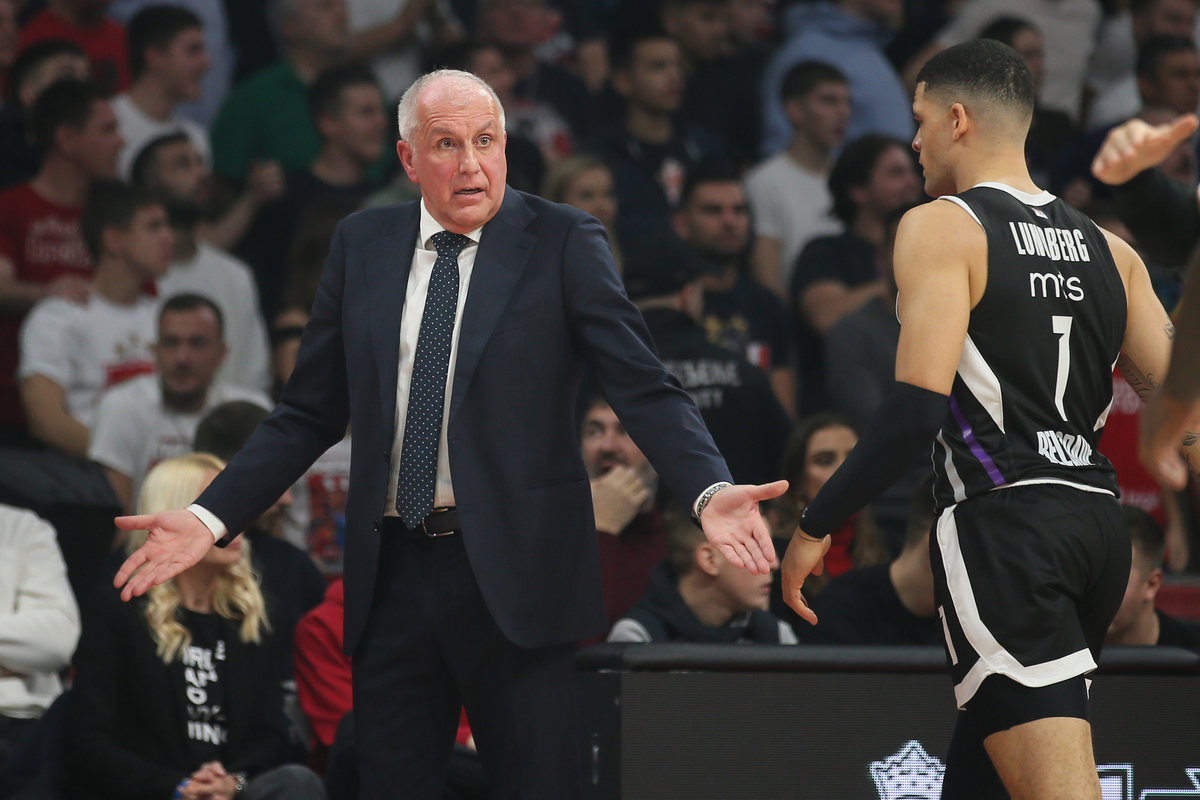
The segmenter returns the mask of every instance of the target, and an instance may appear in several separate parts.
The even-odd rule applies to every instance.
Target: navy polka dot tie
[[[452,337],[455,323],[460,285],[458,255],[470,240],[464,235],[442,231],[431,237],[437,256],[432,272],[419,333],[411,380],[403,439],[397,495],[397,510],[404,524],[411,529],[417,527],[432,510],[435,494],[438,447],[440,438]]]

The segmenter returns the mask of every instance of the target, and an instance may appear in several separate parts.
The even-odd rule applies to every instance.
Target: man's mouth
[[[480,194],[484,192],[484,190],[480,188],[467,188],[456,191],[455,194],[462,196],[469,195],[473,195]]]

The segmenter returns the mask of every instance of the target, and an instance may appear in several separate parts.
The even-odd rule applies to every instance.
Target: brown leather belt
[[[384,527],[386,533],[401,533],[417,534],[432,538],[447,536],[459,533],[461,529],[456,508],[436,508],[420,523],[414,528],[407,528],[398,517],[384,517]]]

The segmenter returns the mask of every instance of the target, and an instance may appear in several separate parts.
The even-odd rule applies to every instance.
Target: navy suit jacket
[[[618,417],[679,500],[688,505],[712,483],[731,478],[689,395],[661,365],[640,314],[626,297],[601,224],[586,213],[508,188],[498,214],[484,226],[462,318],[448,424],[449,462],[465,547],[483,597],[502,632],[520,647],[537,647],[580,640],[603,633],[605,621],[589,481],[580,453],[575,417],[576,391],[584,369],[590,370]],[[345,540],[345,650],[352,653],[362,632],[373,595],[395,426],[400,321],[419,225],[419,204],[411,203],[362,211],[343,220],[336,230],[294,371],[276,408],[197,502],[220,518],[233,533],[243,531],[351,426],[353,441]]]

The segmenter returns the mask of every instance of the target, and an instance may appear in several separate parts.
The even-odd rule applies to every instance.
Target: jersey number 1
[[[1052,319],[1053,332],[1059,335],[1057,372],[1055,386],[1055,405],[1064,422],[1068,420],[1064,405],[1064,399],[1070,368],[1070,337],[1073,319],[1071,316],[1064,316],[1054,315]]]

